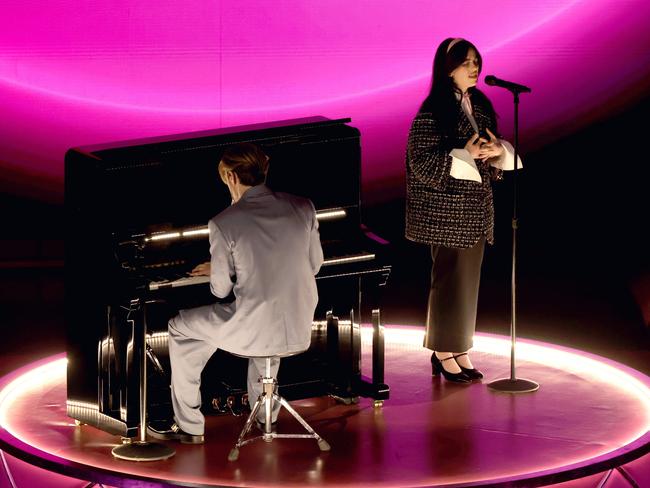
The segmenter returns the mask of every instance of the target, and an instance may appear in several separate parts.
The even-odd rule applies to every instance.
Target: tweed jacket
[[[460,107],[460,101],[458,107],[459,115],[456,131],[453,137],[445,143],[437,119],[429,112],[420,112],[414,119],[409,134],[406,158],[406,238],[416,242],[454,248],[469,248],[476,244],[484,234],[489,243],[493,244],[494,212],[491,180],[498,178],[498,173],[485,162],[475,160],[483,182],[457,179],[450,176],[452,158],[449,153],[454,148],[463,148],[468,140],[474,133],[471,123]],[[489,128],[495,135],[495,121],[487,110],[479,104],[474,104],[473,114],[480,131]]]

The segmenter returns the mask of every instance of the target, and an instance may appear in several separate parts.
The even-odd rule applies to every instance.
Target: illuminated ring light
[[[627,403],[634,402],[635,418],[615,417],[615,424],[625,431],[617,440],[614,448],[605,447],[594,456],[565,458],[566,464],[552,465],[530,472],[514,472],[506,476],[443,483],[446,487],[489,484],[493,486],[504,485],[514,486],[535,480],[535,485],[560,482],[590,475],[621,465],[640,457],[650,451],[650,378],[642,373],[608,359],[576,350],[529,340],[518,340],[517,349],[519,370],[530,370],[530,365],[553,365],[553,369],[563,370],[564,377],[572,375],[606,384],[610,389],[604,395],[625,394]],[[66,452],[64,445],[55,449],[39,444],[38,436],[26,436],[12,419],[12,412],[20,410],[23,399],[29,394],[64,382],[67,363],[64,353],[30,364],[0,379],[0,448],[14,456],[36,466],[68,476],[110,484],[121,484],[126,479],[139,479],[146,486],[175,480],[150,478],[137,473],[139,463],[121,464],[119,470],[80,462],[71,456],[61,457],[57,452]],[[403,357],[418,351],[426,353],[422,348],[423,328],[408,326],[386,326],[385,333],[388,361],[391,351]],[[509,364],[510,340],[502,336],[480,333],[475,336],[474,351],[476,357],[491,355],[499,358],[500,370],[506,371]],[[362,340],[365,350],[371,345],[372,330],[368,327],[362,327]],[[187,486],[208,486],[194,481],[181,483]],[[475,386],[486,390],[485,395],[503,396],[499,393],[488,393],[484,384]],[[509,396],[522,399],[539,393]],[[388,400],[384,408],[400,408]],[[70,425],[73,421],[65,416],[61,424]],[[542,382],[541,391],[552,386],[549,382]],[[110,450],[107,446],[105,459],[110,460]],[[391,395],[399,389],[399,385],[394,384]],[[385,482],[376,484],[387,487]],[[159,476],[163,471],[155,471]]]

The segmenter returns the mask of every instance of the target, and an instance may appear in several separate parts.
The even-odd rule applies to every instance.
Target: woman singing
[[[430,245],[433,260],[424,346],[434,351],[431,357],[433,375],[441,374],[449,381],[466,383],[483,378],[482,373],[473,366],[468,353],[472,347],[475,328],[481,265],[486,241],[493,244],[494,213],[491,180],[501,179],[501,169],[514,163],[512,145],[497,138],[496,114],[490,101],[476,86],[482,65],[481,55],[471,42],[458,38],[448,38],[440,44],[434,58],[431,88],[411,126],[406,157],[407,185],[406,216],[406,237],[413,241]]]

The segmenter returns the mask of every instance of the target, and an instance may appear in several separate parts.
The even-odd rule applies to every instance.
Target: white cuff
[[[452,163],[450,172],[450,176],[457,179],[469,180],[478,182],[482,182],[481,176],[474,160],[466,149],[455,148],[450,152],[450,156],[452,156]]]
[[[496,168],[506,171],[515,170],[514,157],[514,147],[507,141],[502,139],[498,139],[504,148],[504,153],[501,157],[494,161],[490,161],[490,165]],[[523,169],[523,164],[521,159],[518,154],[517,161],[518,159],[517,169]]]

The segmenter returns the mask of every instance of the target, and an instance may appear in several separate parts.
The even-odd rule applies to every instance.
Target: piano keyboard
[[[210,279],[209,276],[189,276],[173,280],[169,280],[153,282],[149,283],[149,290],[152,291],[168,288],[174,288],[199,284],[209,283]],[[351,255],[334,257],[325,259],[322,266],[332,266],[342,264],[349,264],[359,262],[374,260],[376,255],[373,253],[362,252],[357,254]]]

